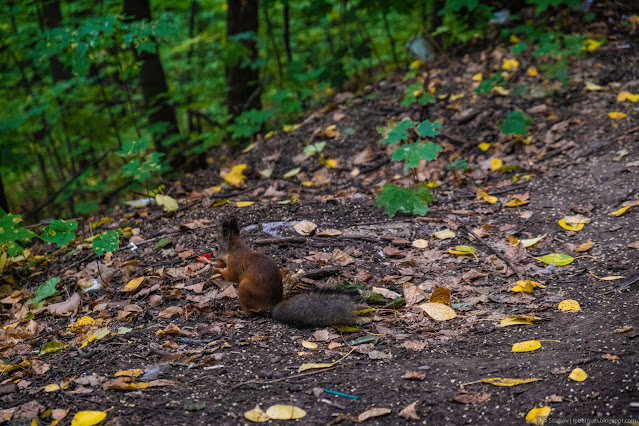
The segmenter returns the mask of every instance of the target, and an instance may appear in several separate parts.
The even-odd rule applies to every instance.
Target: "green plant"
[[[119,245],[119,237],[121,234],[121,230],[114,230],[110,231],[106,231],[98,235],[93,238],[92,247],[97,256],[101,256],[108,252],[113,252],[118,249]]]
[[[75,237],[75,232],[74,232],[78,225],[77,221],[73,220],[68,221],[52,219],[50,224],[45,227],[42,234],[40,237],[43,241],[56,244],[60,247],[72,241]]]
[[[422,160],[431,161],[436,159],[438,152],[442,151],[441,146],[426,139],[419,140],[415,142],[409,141],[411,132],[419,138],[433,137],[440,134],[439,129],[442,123],[438,122],[431,123],[428,119],[420,123],[407,120],[395,124],[391,124],[388,129],[382,128],[376,130],[385,137],[379,143],[386,144],[399,144],[392,155],[392,161],[403,161],[405,172],[417,168]],[[385,207],[385,213],[392,218],[398,211],[422,215],[428,211],[428,203],[432,202],[433,198],[431,191],[425,184],[421,183],[411,188],[404,187],[392,184],[385,184],[376,199],[375,207]]]
[[[480,3],[479,0],[446,0],[443,8],[438,13],[442,18],[442,24],[433,32],[433,36],[442,35],[447,35],[443,40],[444,48],[448,48],[457,42],[466,43],[474,38],[482,37],[486,32],[488,27],[488,23],[493,14],[493,8],[486,4]]]
[[[497,124],[501,132],[506,135],[513,134],[522,136],[527,134],[527,126],[532,124],[532,121],[529,116],[520,111],[512,111],[507,114],[507,118],[504,120],[498,120]]]
[[[0,248],[2,249],[2,253],[12,257],[22,252],[25,249],[18,243],[28,243],[36,234],[26,228],[18,227],[22,219],[20,215],[9,214],[0,209]]]
[[[401,104],[403,106],[407,106],[415,102],[417,102],[423,105],[435,102],[435,97],[430,93],[423,91],[423,83],[418,82],[413,84],[406,86],[404,93],[405,97]]]
[[[26,301],[27,304],[35,304],[49,297],[55,296],[61,293],[56,289],[56,285],[60,282],[60,277],[54,277],[49,279],[36,288],[34,297]]]

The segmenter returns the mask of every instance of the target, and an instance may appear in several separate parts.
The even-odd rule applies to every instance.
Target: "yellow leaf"
[[[593,51],[598,48],[601,44],[602,43],[598,41],[593,39],[585,39],[583,43],[582,50]]]
[[[472,76],[472,81],[481,82],[483,79],[483,74],[480,72]]]
[[[463,92],[459,92],[461,93],[451,95],[449,98],[449,101],[452,102],[453,102],[464,97],[464,93]]]
[[[495,171],[501,168],[503,164],[502,160],[498,158],[494,158],[491,162],[491,170]]]
[[[428,316],[437,321],[446,321],[455,318],[457,316],[454,310],[450,307],[441,303],[426,302],[419,305],[419,307],[425,311]]]
[[[307,349],[317,349],[318,347],[318,345],[316,343],[307,341],[302,341],[302,346]]]
[[[498,201],[498,198],[494,196],[489,195],[485,190],[480,188],[481,189],[477,189],[477,193],[478,197],[480,197],[484,200],[492,204]]]
[[[58,383],[52,383],[54,384],[49,384],[45,386],[44,385],[43,391],[46,392],[55,392],[60,390],[60,385],[56,384]],[[67,389],[69,388],[69,384],[67,383],[61,383],[62,389]]]
[[[246,164],[239,164],[231,168],[231,172],[221,171],[220,176],[229,184],[234,186],[238,186],[247,179],[243,174],[243,172],[247,166]]]
[[[537,425],[541,425],[545,424],[548,417],[552,409],[548,406],[539,408],[534,408],[528,412],[525,418],[527,423],[531,423]]]
[[[347,326],[334,326],[335,329],[341,332],[346,333],[352,333],[360,331],[360,328]]]
[[[300,183],[304,186],[309,187],[313,187],[314,185],[315,184],[311,181],[303,181]]]
[[[270,420],[270,417],[258,406],[260,405],[256,405],[253,409],[244,413],[244,417],[249,420],[253,422],[264,422]]]
[[[431,235],[438,239],[450,239],[455,238],[455,233],[449,229],[445,229],[445,230],[435,232]]]
[[[546,286],[534,281],[530,280],[521,280],[517,281],[515,286],[511,289],[511,291],[516,292],[523,292],[532,293],[535,287],[536,288],[545,288]]]
[[[575,250],[577,252],[584,252],[590,250],[594,245],[594,243],[590,240],[588,240],[588,241],[578,246]]]
[[[242,150],[241,153],[245,154],[251,151],[256,147],[256,143],[251,143],[251,144]]]
[[[259,172],[260,176],[264,178],[270,178],[273,172],[273,168],[268,168]]]
[[[515,316],[508,317],[504,319],[500,322],[500,327],[504,327],[516,325],[532,325],[535,317],[529,316],[523,316],[519,315]]]
[[[538,75],[538,71],[536,67],[529,67],[527,71],[527,73],[528,75],[533,77]]]
[[[334,365],[331,363],[307,363],[302,365],[298,368],[298,372],[301,372],[312,369],[319,369],[331,367]]]
[[[520,42],[520,39],[514,34],[510,34],[509,38],[509,42],[512,44],[516,44]]]
[[[582,369],[580,368],[576,368],[570,373],[569,378],[573,380],[580,382],[586,380],[588,377],[587,373]]]
[[[301,168],[295,168],[293,169],[292,169],[283,175],[284,178],[290,178],[294,177],[301,172]]]
[[[337,160],[333,159],[327,159],[324,165],[327,168],[334,168],[338,166],[338,164]]]
[[[165,211],[173,211],[177,210],[178,206],[178,201],[173,198],[167,195],[157,194],[155,197],[156,203],[164,208]]]
[[[536,259],[547,264],[555,264],[555,266],[564,266],[569,264],[573,262],[574,258],[568,255],[564,254],[557,253],[554,253],[539,257],[533,257]]]
[[[519,66],[519,62],[515,59],[504,59],[502,63],[502,69],[504,70],[508,70],[512,71],[516,70]]]
[[[143,369],[131,369],[127,370],[121,370],[115,373],[115,377],[123,376],[132,377],[138,377],[143,374],[145,370]]]
[[[617,102],[624,102],[622,101],[628,100],[634,103],[638,102],[639,100],[639,94],[633,94],[629,92],[625,91],[618,93],[617,100]]]
[[[481,151],[486,151],[494,144],[492,143],[488,143],[484,142],[479,144],[478,147]]]
[[[569,299],[567,299],[559,303],[558,308],[559,309],[564,312],[574,312],[581,311],[581,309],[579,303],[575,300]]]
[[[300,126],[300,124],[295,124],[293,125],[283,125],[283,130],[286,132],[290,132],[295,130],[299,128]]]
[[[251,205],[255,203],[252,201],[238,201],[240,202],[236,202],[236,206],[241,208],[242,207],[246,207]]]
[[[611,213],[611,215],[619,217],[625,214],[629,211],[632,206],[625,206],[616,211]]]
[[[99,423],[106,418],[107,415],[106,412],[96,411],[79,411],[74,417],[72,421],[71,426],[91,426],[95,425]]]
[[[461,246],[456,246],[454,249],[452,248],[448,250],[449,253],[457,255],[473,255],[476,253],[476,249],[474,247],[470,246],[463,246],[459,245]]]
[[[624,118],[627,117],[627,114],[622,112],[609,112],[608,115],[611,119],[619,120]]]
[[[272,419],[281,420],[291,420],[298,419],[302,418],[306,416],[306,412],[300,408],[290,405],[284,405],[278,404],[270,407],[266,410],[266,414]]]
[[[497,386],[509,386],[507,387],[523,384],[529,383],[541,380],[542,379],[536,378],[525,379],[505,378],[488,378],[480,380],[485,383],[491,384]]]
[[[419,248],[428,248],[428,241],[423,239],[417,239],[413,241],[411,245],[414,247]]]
[[[69,328],[74,332],[79,330],[88,325],[93,325],[95,322],[95,320],[89,316],[83,316],[77,320],[73,323],[69,325]]]
[[[607,277],[602,277],[598,279],[600,280],[607,281],[611,281],[616,280],[623,279],[626,277],[624,276],[605,276]]]
[[[511,351],[515,353],[526,352],[534,351],[540,348],[541,348],[541,342],[537,340],[532,340],[528,341],[520,342],[514,344],[511,350]]]
[[[586,225],[583,223],[569,224],[567,223],[565,218],[563,218],[558,221],[559,225],[566,230],[576,232],[581,230]]]
[[[435,188],[439,186],[439,185],[440,184],[435,181],[430,181],[425,185],[430,188]]]
[[[273,136],[275,133],[274,131],[270,131],[265,134],[264,138],[267,139]]]
[[[145,279],[147,277],[143,276],[135,279],[130,280],[127,284],[121,291],[126,292],[131,292],[137,289]]]
[[[415,70],[419,68],[423,63],[423,61],[421,60],[416,60],[412,62],[411,62],[409,66],[411,70]]]
[[[509,95],[509,91],[506,89],[500,86],[496,86],[490,91],[495,92],[503,96],[507,96]]]
[[[585,83],[587,90],[592,91],[598,91],[603,89],[603,87],[594,83],[587,81]]]
[[[526,248],[533,246],[543,239],[547,234],[542,235],[544,236],[540,236],[535,238],[529,239],[524,239],[518,241]]]

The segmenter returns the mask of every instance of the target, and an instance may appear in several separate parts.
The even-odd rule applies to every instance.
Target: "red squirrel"
[[[351,325],[356,323],[357,319],[355,303],[348,295],[329,291],[312,291],[301,293],[283,300],[283,287],[281,274],[274,260],[265,254],[254,251],[241,240],[237,220],[234,218],[222,223],[222,234],[213,248],[213,255],[217,260],[214,271],[228,281],[239,283],[239,305],[246,312],[270,312],[271,317],[277,321],[295,326],[318,327],[337,325]]]

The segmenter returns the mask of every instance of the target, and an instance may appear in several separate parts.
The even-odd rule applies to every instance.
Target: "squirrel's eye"
[[[214,247],[215,252],[216,251],[219,251],[219,245],[216,244]]]

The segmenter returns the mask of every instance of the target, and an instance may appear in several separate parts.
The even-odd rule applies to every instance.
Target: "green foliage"
[[[317,153],[321,153],[324,149],[326,145],[326,141],[323,141],[319,142],[307,145],[303,150],[303,153],[309,156],[311,156]]]
[[[435,122],[431,123],[429,120],[425,120],[419,124],[416,129],[417,133],[422,137],[433,137],[439,135],[440,133],[439,129],[441,128],[442,124],[441,122]]]
[[[477,88],[474,89],[474,92],[480,94],[486,94],[490,93],[493,89],[495,87],[499,84],[501,87],[505,86],[506,82],[502,81],[503,77],[500,71],[489,78],[485,80],[481,81]]]
[[[73,220],[68,221],[52,219],[50,224],[43,229],[43,234],[39,236],[43,241],[56,244],[60,247],[70,242],[76,237],[74,232],[78,225],[77,221]]]
[[[34,297],[25,302],[30,305],[35,304],[47,298],[58,295],[61,293],[56,289],[56,285],[60,282],[60,277],[54,277],[49,279],[36,288]]]
[[[436,159],[437,153],[443,151],[440,145],[428,141],[424,143],[420,142],[412,144],[404,144],[398,147],[393,153],[391,159],[395,161],[403,160],[407,168],[412,169],[418,167],[422,159],[429,161]]]
[[[101,256],[108,252],[113,252],[118,249],[119,245],[119,237],[122,231],[116,230],[107,231],[97,236],[93,239],[92,247],[97,256]]]
[[[510,134],[523,135],[527,134],[527,130],[526,126],[532,124],[532,120],[526,115],[520,111],[512,111],[507,114],[507,119],[498,121],[498,126],[502,133],[506,135]]]
[[[378,127],[377,129],[378,133],[386,137],[380,142],[383,144],[395,144],[403,141],[408,139],[409,135],[408,130],[414,128],[417,123],[410,120],[403,120],[398,123],[390,125],[388,130],[384,128]]]
[[[579,4],[581,0],[526,0],[526,3],[530,4],[535,6],[535,14],[538,15],[544,12],[550,7],[558,7],[564,5],[571,7],[575,7]]]
[[[151,147],[151,140],[147,137],[143,137],[136,140],[129,140],[124,142],[122,148],[118,153],[118,155],[128,158],[141,153],[145,151]]]
[[[480,3],[479,0],[446,0],[444,7],[437,13],[442,16],[442,25],[435,29],[432,35],[435,36],[440,35],[444,36],[443,44],[444,48],[448,48],[457,43],[465,43],[474,38],[483,37],[488,28],[488,23],[493,14],[493,8],[486,4]]]
[[[446,170],[466,171],[470,168],[468,161],[465,159],[457,159],[453,161],[453,162],[446,165]]]
[[[418,102],[422,105],[435,102],[435,97],[430,93],[422,93],[423,83],[417,81],[417,83],[406,86],[404,93],[405,96],[403,101],[401,103],[402,106],[408,106],[415,102]]]
[[[233,137],[237,139],[249,137],[255,133],[261,130],[263,126],[273,115],[267,110],[260,110],[253,109],[244,112],[236,118],[232,124],[227,128],[231,133]]]
[[[143,182],[154,174],[158,174],[162,171],[163,167],[161,159],[165,154],[157,152],[152,152],[154,153],[147,154],[143,163],[138,159],[131,160],[122,167],[123,172],[123,176],[128,177],[128,176],[132,177],[139,182]]]
[[[428,203],[433,202],[433,197],[429,188],[424,184],[419,184],[414,188],[407,188],[391,184],[384,184],[381,191],[377,196],[375,207],[384,207],[387,215],[392,218],[398,211],[403,212],[410,213],[422,216],[429,212]]]
[[[29,230],[18,226],[22,219],[20,215],[8,214],[0,209],[0,247],[2,251],[6,251],[9,256],[15,256],[23,251],[23,247],[17,243],[28,243],[36,234]]]

